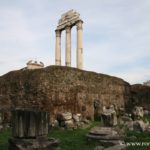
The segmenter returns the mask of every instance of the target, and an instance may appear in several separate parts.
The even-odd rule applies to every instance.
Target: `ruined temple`
[[[141,105],[150,111],[150,91],[149,86],[137,85],[132,86],[125,81],[119,78],[107,75],[83,70],[83,51],[82,26],[83,22],[80,17],[80,14],[73,10],[71,10],[61,16],[58,25],[56,29],[56,33],[55,66],[51,66],[44,68],[44,64],[31,61],[27,62],[27,69],[22,69],[17,71],[13,71],[6,74],[0,77],[0,112],[5,111],[1,109],[3,108],[8,113],[13,109],[17,107],[22,107],[26,108],[30,107],[35,108],[46,111],[50,113],[50,119],[55,120],[58,113],[70,112],[73,114],[81,113],[83,117],[92,120],[100,115],[103,106],[107,107],[113,104],[117,108],[124,108],[131,109],[135,105]],[[73,26],[77,26],[77,68],[71,68],[71,29]],[[66,29],[66,66],[61,66],[61,32]]]
[[[66,30],[66,44],[65,61],[65,65],[71,67],[71,30],[73,26],[76,26],[77,28],[77,60],[76,64],[78,69],[83,69],[83,22],[81,18],[80,19],[80,14],[74,10],[71,10],[63,14],[59,20],[58,25],[55,31],[56,33],[56,40],[55,57],[55,65],[61,66],[61,35],[62,31]]]

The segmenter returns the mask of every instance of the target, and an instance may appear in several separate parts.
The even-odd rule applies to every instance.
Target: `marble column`
[[[69,26],[67,27],[66,28],[66,56],[65,54],[66,59],[65,57],[66,62],[66,66],[69,66],[70,68],[71,64],[71,27]]]
[[[61,31],[59,30],[55,30],[56,34],[56,40],[55,53],[55,65],[61,66]]]
[[[82,26],[83,22],[81,19],[77,24],[77,68],[79,69],[83,69],[83,30]]]

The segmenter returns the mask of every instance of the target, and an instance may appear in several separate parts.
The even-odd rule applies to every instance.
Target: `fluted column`
[[[81,19],[77,24],[77,68],[82,69],[83,69],[83,30],[82,26],[83,22]]]
[[[55,30],[56,34],[56,41],[55,54],[55,65],[57,65],[61,66],[61,31],[59,30]]]
[[[66,27],[66,56],[65,54],[66,58],[65,57],[66,60],[66,66],[71,66],[71,27],[67,26],[69,27]]]

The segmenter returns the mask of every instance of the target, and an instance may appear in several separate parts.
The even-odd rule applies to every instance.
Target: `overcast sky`
[[[46,66],[55,64],[55,30],[59,19],[62,14],[71,9],[73,9],[79,12],[84,22],[83,27],[84,33],[84,45],[83,49],[84,55],[84,69],[120,77],[132,84],[137,83],[142,83],[146,80],[150,79],[150,0],[0,0],[0,65],[1,63],[0,72],[0,76],[12,70],[16,70],[25,67],[27,62],[32,59],[42,61]],[[76,66],[76,26],[72,30],[72,66]],[[63,66],[65,63],[65,31],[62,34],[62,54]]]

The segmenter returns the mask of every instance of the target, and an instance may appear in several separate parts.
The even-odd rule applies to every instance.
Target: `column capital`
[[[82,30],[84,28],[82,26],[83,22],[84,21],[80,20],[76,23],[77,29],[78,30]]]
[[[71,29],[71,27],[70,26],[66,26],[65,31],[66,29],[66,33],[70,33]]]
[[[57,37],[61,37],[61,30],[56,30],[58,29],[55,30],[56,36]]]

